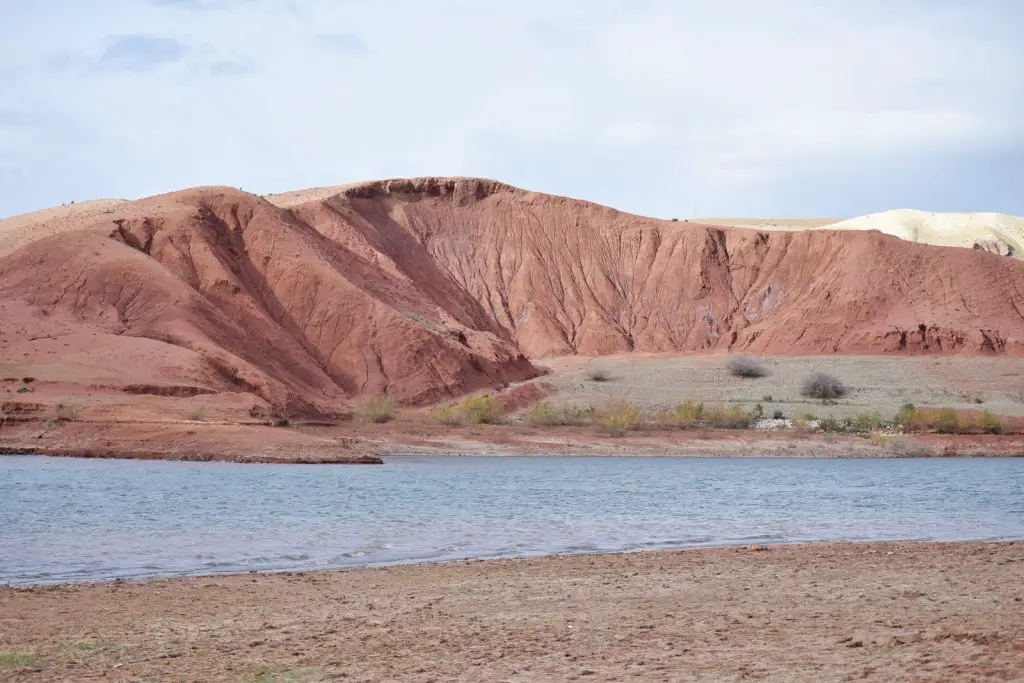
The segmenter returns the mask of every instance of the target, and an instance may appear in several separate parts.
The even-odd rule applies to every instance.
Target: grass
[[[394,419],[397,407],[397,401],[395,397],[391,395],[385,395],[370,400],[364,403],[356,410],[355,415],[356,419],[362,422],[368,423],[381,424],[388,423]]]
[[[500,404],[492,395],[488,395],[466,397],[461,403],[439,406],[430,412],[431,416],[443,425],[454,426],[465,424],[473,426],[483,424],[499,424],[503,413]]]
[[[558,406],[545,402],[539,402],[530,408],[524,416],[524,421],[531,426],[567,426],[578,425],[586,423],[594,413],[593,407],[582,408],[577,406]]]
[[[13,668],[32,667],[39,663],[39,656],[32,653],[0,653],[0,668]]]

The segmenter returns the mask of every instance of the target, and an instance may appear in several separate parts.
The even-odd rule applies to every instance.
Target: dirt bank
[[[1024,678],[1024,592],[1019,581],[1024,565],[1024,544],[836,544],[479,562],[305,574],[257,575],[0,591],[0,679],[21,683],[50,680],[159,681],[602,681],[1010,681]]]

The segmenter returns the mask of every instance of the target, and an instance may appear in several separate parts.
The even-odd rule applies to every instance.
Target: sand
[[[858,231],[876,231],[908,241],[927,245],[978,249],[1024,260],[1024,217],[988,212],[943,213],[909,209],[895,209],[844,220],[825,219],[696,219],[692,222],[770,231],[804,231],[815,230]]]
[[[881,681],[1024,681],[1024,544],[933,544],[883,543],[761,547],[493,561],[304,574],[249,575],[31,589],[0,589],[0,667],[0,679],[14,683],[41,681],[468,681]]]

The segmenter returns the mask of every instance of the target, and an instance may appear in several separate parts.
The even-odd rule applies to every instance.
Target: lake
[[[1024,459],[848,459],[736,458],[433,457],[391,458],[378,467],[231,464],[16,457],[0,457],[0,584],[26,584],[256,571],[321,569],[412,562],[584,552],[665,549],[735,544],[847,540],[991,540],[1024,538]]]

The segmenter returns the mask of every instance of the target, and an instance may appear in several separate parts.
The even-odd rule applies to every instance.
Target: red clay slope
[[[784,354],[910,352],[1024,354],[1024,262],[975,251],[917,245],[871,232],[762,233],[640,218],[589,203],[523,191],[490,180],[420,179],[368,183],[328,192],[309,190],[270,201],[227,188],[198,189],[117,205],[88,225],[51,235],[0,258],[0,363],[89,369],[117,385],[171,380],[217,391],[251,392],[290,413],[337,414],[360,397],[391,391],[407,403],[420,403],[538,375],[528,359],[571,353],[733,350]]]
[[[731,350],[782,354],[916,352],[1024,354],[1024,263],[976,251],[918,245],[874,232],[756,232],[642,218],[585,202],[523,191],[491,181],[463,179],[418,179],[376,182],[348,188],[332,198],[304,204],[293,199],[291,211],[332,240],[377,260],[394,273],[438,291],[437,283],[469,294],[487,313],[490,324],[505,331],[530,358],[576,353],[594,355],[632,351],[682,351]]]

